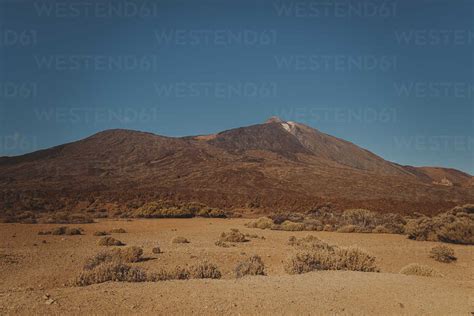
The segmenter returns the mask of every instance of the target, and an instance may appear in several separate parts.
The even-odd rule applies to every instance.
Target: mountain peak
[[[273,116],[271,117],[265,121],[266,124],[271,123],[281,123],[285,122],[278,117],[278,116]]]

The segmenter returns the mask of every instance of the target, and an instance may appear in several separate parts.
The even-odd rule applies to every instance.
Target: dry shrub
[[[104,237],[98,240],[98,245],[103,246],[124,246],[125,244],[118,240],[112,237]]]
[[[376,265],[375,257],[367,253],[363,250],[359,248],[355,247],[341,247],[336,249],[335,253],[337,257],[337,261],[336,270],[362,271],[363,272],[378,272],[379,270]]]
[[[197,216],[209,218],[227,218],[226,213],[222,210],[209,208],[207,207],[202,209],[201,209],[196,213],[196,217]]]
[[[245,236],[246,237],[254,239],[256,239],[261,238],[256,234],[252,234],[246,233]]]
[[[92,269],[88,270],[84,270],[74,282],[75,285],[80,286],[84,286],[101,283],[109,281],[122,282],[143,282],[147,280],[147,276],[145,272],[138,268],[127,265],[121,262],[112,261],[108,262],[105,262],[96,266]]]
[[[225,248],[229,248],[230,246],[230,245],[220,240],[217,240],[215,243],[216,246]]]
[[[305,224],[301,223],[296,223],[288,220],[286,221],[285,221],[281,224],[279,226],[277,230],[290,231],[304,231],[305,229]],[[273,227],[272,228],[273,230]]]
[[[63,226],[61,227],[57,227],[49,231],[40,232],[40,235],[50,235],[48,234],[57,235],[81,235],[83,230],[80,228],[71,228]]]
[[[110,230],[110,233],[127,233],[125,229],[121,228],[114,228]]]
[[[191,266],[190,270],[190,274],[191,278],[200,279],[208,278],[213,279],[220,279],[222,275],[218,268],[215,264],[205,261],[202,262],[195,265]]]
[[[92,218],[88,215],[84,214],[70,214],[66,212],[55,212],[57,213],[50,214],[46,217],[42,218],[40,221],[41,223],[62,224],[81,224],[92,223],[94,222]]]
[[[188,269],[178,266],[175,267],[171,269],[162,269],[158,272],[152,273],[148,276],[148,280],[153,282],[171,280],[185,280],[190,278],[190,272]]]
[[[438,239],[443,242],[452,243],[467,244],[474,245],[474,220],[469,220],[465,221],[458,219],[453,222],[445,224],[439,229],[438,234]]]
[[[237,278],[240,278],[247,275],[265,275],[265,267],[263,262],[260,256],[255,255],[253,256],[252,256],[246,260],[238,264],[235,269],[235,274]]]
[[[143,250],[139,247],[133,246],[128,248],[120,249],[115,249],[108,251],[104,251],[99,253],[93,257],[89,258],[86,263],[83,269],[90,270],[103,263],[115,261],[116,262],[130,263],[137,262],[143,260]]]
[[[224,242],[246,242],[248,241],[243,233],[242,233],[237,229],[231,229],[231,231],[227,233],[223,232],[220,236],[219,241]]]
[[[357,232],[370,232],[377,224],[377,213],[368,210],[362,209],[350,209],[343,212],[342,216],[342,220],[344,224],[359,227]]]
[[[356,225],[348,224],[350,225],[345,225],[337,229],[337,232],[342,233],[358,233],[363,232],[363,229],[360,227]]]
[[[401,274],[410,275],[429,277],[443,277],[443,275],[438,271],[428,266],[415,263],[412,263],[402,268],[399,273]]]
[[[372,231],[372,233],[387,234],[392,232],[386,227],[387,226],[382,225],[379,225],[375,227]]]
[[[109,233],[105,231],[97,231],[92,235],[97,236],[104,236],[109,235]]]
[[[339,247],[330,245],[314,236],[308,236],[301,239],[292,238],[289,243],[301,250],[287,260],[284,269],[290,274],[298,274],[320,270],[344,270],[368,272],[379,272],[375,262],[375,257],[356,247]]]
[[[318,237],[310,235],[307,236],[299,239],[298,239],[293,236],[290,237],[288,243],[289,245],[293,246],[298,249],[303,250],[317,250],[319,249],[334,250],[335,246],[330,245],[324,241],[320,240]]]
[[[255,221],[249,222],[244,225],[250,228],[271,229],[269,228],[271,228],[273,224],[273,220],[271,218],[265,217],[261,217]]]
[[[405,228],[409,238],[412,239],[417,240],[440,241],[450,243],[466,244],[470,245],[474,244],[474,215],[471,211],[470,205],[466,205],[461,207],[456,207],[449,211],[438,215],[432,218],[424,216],[409,220]]]
[[[151,202],[145,204],[137,209],[133,214],[135,217],[152,218],[190,218],[194,216],[194,210],[190,209],[182,208],[177,208],[166,203],[158,202]]]
[[[157,247],[152,248],[152,253],[155,254],[160,254],[161,252],[161,250],[159,246],[155,246]]]
[[[176,237],[172,239],[172,243],[189,243],[189,240],[183,237],[179,236]]]
[[[441,262],[448,263],[458,260],[455,256],[454,251],[453,249],[444,245],[440,245],[432,248],[430,253],[430,257],[436,259],[434,260]]]

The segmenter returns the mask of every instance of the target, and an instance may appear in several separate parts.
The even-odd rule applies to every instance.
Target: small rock
[[[51,299],[47,299],[45,302],[45,304],[50,305],[56,302],[54,301],[56,300],[49,298]]]

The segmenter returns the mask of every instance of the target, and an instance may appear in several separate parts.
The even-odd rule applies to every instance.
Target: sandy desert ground
[[[458,261],[449,264],[437,262],[429,257],[430,248],[440,243],[413,241],[401,235],[369,234],[349,234],[330,232],[293,232],[252,229],[244,226],[246,219],[213,219],[196,218],[192,219],[119,220],[103,220],[97,223],[67,226],[84,228],[84,236],[41,236],[38,232],[62,225],[0,224],[0,314],[182,314],[261,315],[288,314],[292,315],[319,314],[338,314],[409,315],[418,314],[441,315],[471,315],[474,311],[474,246],[449,245],[455,250]],[[201,279],[135,283],[121,283],[111,282],[82,287],[71,286],[70,282],[80,273],[86,259],[105,249],[97,244],[98,238],[92,233],[119,227],[124,228],[128,233],[112,235],[130,246],[141,246],[148,260],[133,264],[152,272],[162,267],[190,264],[204,258],[218,265],[223,275],[221,280]],[[286,243],[290,236],[303,237],[309,234],[316,236],[332,244],[343,246],[358,245],[377,257],[381,273],[371,273],[344,271],[325,271],[290,276],[283,270],[283,263],[294,249]],[[266,266],[267,276],[248,276],[241,279],[234,279],[233,271],[238,261],[255,254],[261,256]],[[236,247],[222,248],[214,244],[221,233],[232,229],[265,237],[251,240],[245,243],[236,243]],[[399,275],[401,267],[414,262],[431,266],[445,275],[441,278]],[[190,244],[174,244],[170,241],[177,236],[183,236],[190,240]],[[154,255],[151,250],[158,244],[164,253]]]

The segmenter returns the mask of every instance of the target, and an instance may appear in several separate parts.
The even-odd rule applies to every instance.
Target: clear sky
[[[272,115],[307,124],[324,132],[353,142],[389,160],[402,164],[454,167],[474,175],[474,115],[473,111],[474,21],[474,1],[442,0],[358,1],[174,0],[160,1],[120,0],[110,1],[0,0],[0,155],[16,155],[80,139],[105,129],[122,128],[146,131],[169,136],[205,134],[262,122]]]

